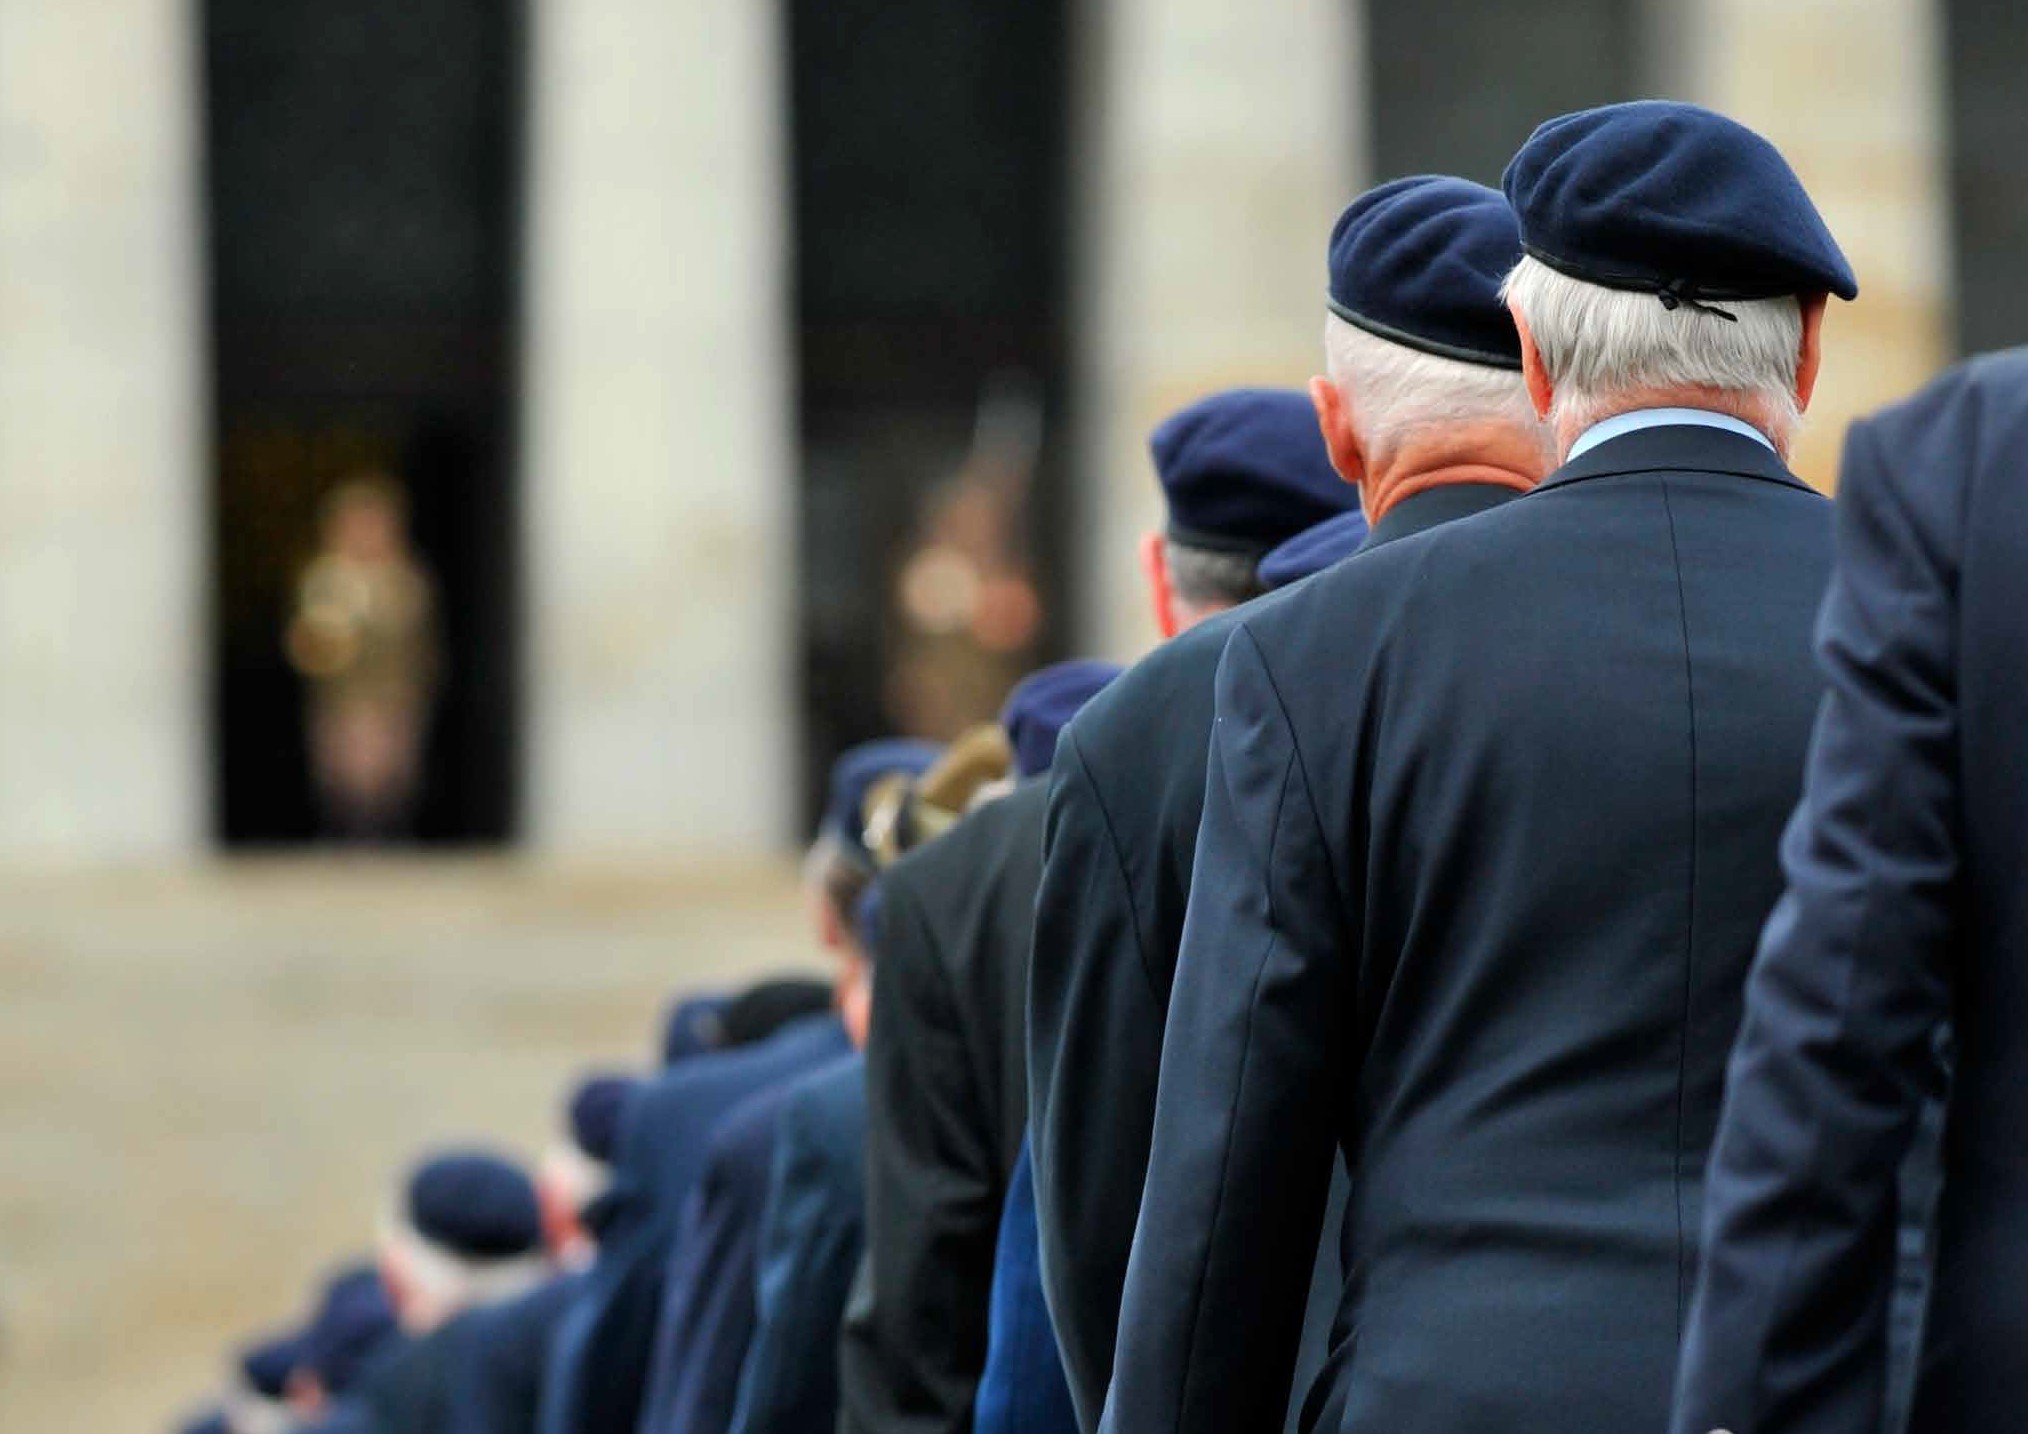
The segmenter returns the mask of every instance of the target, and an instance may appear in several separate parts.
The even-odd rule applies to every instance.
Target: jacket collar
[[[1520,490],[1494,483],[1458,482],[1426,488],[1402,498],[1393,504],[1372,527],[1357,551],[1364,552],[1450,521],[1490,509],[1522,495]]]
[[[1554,471],[1536,488],[1538,492],[1597,477],[1664,471],[1720,472],[1809,491],[1817,491],[1791,473],[1776,454],[1756,440],[1718,428],[1688,425],[1668,425],[1642,429],[1606,440]]]

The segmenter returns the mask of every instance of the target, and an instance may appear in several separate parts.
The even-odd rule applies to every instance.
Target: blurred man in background
[[[1541,1433],[1662,1427],[1694,1260],[1701,1175],[1753,940],[1779,886],[1772,852],[1795,793],[1817,691],[1808,636],[1829,564],[1829,504],[1788,472],[1781,459],[1815,384],[1825,295],[1857,292],[1849,267],[1784,159],[1759,135],[1694,106],[1646,102],[1569,116],[1538,128],[1504,179],[1526,255],[1507,282],[1529,398],[1554,429],[1565,463],[1523,498],[1358,555],[1239,619],[1220,663],[1203,815],[1163,1054],[1147,1184],[1126,1282],[1105,1428],[1227,1433],[1286,1406],[1330,1169],[1342,1152],[1355,1172],[1343,1318],[1357,1345],[1318,1388],[1343,1428]],[[1403,446],[1484,463],[1474,428],[1435,414]],[[1325,424],[1335,454],[1358,429]]]
[[[423,744],[441,666],[434,585],[409,544],[404,496],[391,479],[371,474],[333,489],[325,504],[320,551],[303,572],[286,641],[288,656],[306,685],[310,766],[326,835],[349,841],[381,841],[406,835],[419,788]]]
[[[1083,1428],[1095,1427],[1111,1375],[1121,1290],[1140,1206],[1168,1003],[1190,886],[1212,723],[1213,680],[1226,639],[1246,605],[1163,644],[1069,727],[1052,781],[1030,1000],[1030,1074],[1043,1266]],[[1237,432],[1237,453],[1282,451],[1365,506],[1305,530],[1299,562],[1342,553],[1348,536],[1378,546],[1503,503],[1529,488],[1550,465],[1547,440],[1521,386],[1519,341],[1497,289],[1521,250],[1512,215],[1499,193],[1460,180],[1422,176],[1383,185],[1348,206],[1330,236],[1326,345],[1330,376],[1315,382],[1312,399],[1281,395],[1273,449],[1266,434]],[[1409,441],[1435,421],[1468,436],[1445,449]],[[1336,1306],[1336,1233],[1326,1231],[1329,1306]],[[1310,1346],[1323,1344],[1329,1320],[1319,1318]]]

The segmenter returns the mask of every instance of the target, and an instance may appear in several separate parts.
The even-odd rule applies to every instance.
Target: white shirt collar
[[[1569,462],[1610,439],[1648,428],[1677,425],[1701,426],[1729,431],[1752,439],[1772,452],[1776,451],[1772,442],[1756,428],[1731,415],[1689,407],[1659,407],[1624,412],[1602,420],[1586,430],[1571,446],[1564,461]]]

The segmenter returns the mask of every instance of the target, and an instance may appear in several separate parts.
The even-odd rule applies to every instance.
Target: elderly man
[[[1122,1287],[1145,1175],[1163,1036],[1202,806],[1216,667],[1227,636],[1252,603],[1168,642],[1144,659],[1069,727],[1052,780],[1030,997],[1030,1091],[1044,1276],[1083,1428],[1096,1425],[1110,1378]],[[1521,251],[1512,214],[1498,192],[1454,178],[1420,177],[1392,182],[1358,198],[1335,225],[1330,246],[1326,347],[1331,376],[1315,382],[1313,399],[1346,481],[1360,493],[1373,530],[1349,513],[1305,531],[1261,564],[1271,582],[1346,550],[1348,532],[1376,549],[1440,523],[1494,507],[1528,489],[1550,465],[1547,439],[1521,383],[1519,342],[1498,290]],[[1439,424],[1455,437],[1440,444],[1425,438]],[[1324,438],[1310,437],[1322,462]]]
[[[1526,255],[1507,284],[1529,390],[1567,460],[1527,496],[1347,561],[1239,618],[1221,661],[1202,827],[1169,1017],[1146,1194],[1129,1269],[1107,1423],[1117,1432],[1261,1429],[1282,1416],[1331,1160],[1341,1151],[1354,1173],[1343,1318],[1358,1339],[1324,1384],[1334,1430],[1522,1434],[1661,1429],[1695,1260],[1702,1171],[1755,934],[1779,887],[1773,847],[1795,795],[1817,689],[1808,635],[1829,565],[1830,504],[1789,474],[1780,458],[1816,376],[1824,295],[1855,293],[1851,272],[1789,167],[1763,138],[1694,106],[1646,102],[1571,115],[1540,128],[1504,177]],[[1407,441],[1442,448],[1457,429],[1439,421]]]
[[[1959,1052],[1949,1103],[1936,1273],[1912,1428],[1943,1434],[2018,1428],[2027,1405],[2028,1241],[2019,1218],[2028,1187],[2018,1155],[2028,1055],[2028,999],[2020,982],[2028,932],[2028,514],[2020,495],[2020,455],[2028,438],[2028,351],[2016,350],[1958,367],[1915,398],[1855,427],[1847,441],[1839,493],[1838,569],[1821,621],[1820,661],[1829,682],[1799,806],[1783,845],[1789,887],[1762,937],[1710,1174],[1703,1270],[1686,1342],[1675,1427],[1678,1431],[1870,1431],[1878,1427],[1895,1234],[1895,1172],[1936,1078],[1930,1043],[1938,1025],[1954,1015]]]

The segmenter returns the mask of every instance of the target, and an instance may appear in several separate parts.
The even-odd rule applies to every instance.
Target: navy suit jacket
[[[1874,1428],[1882,1395],[1884,1327],[1894,1264],[1896,1170],[1936,1076],[1930,1038],[1946,1015],[1956,1028],[1956,1061],[1946,1126],[1936,1268],[1912,1429],[1941,1434],[2019,1427],[2028,1403],[2028,1169],[2020,1150],[2028,1103],[2028,660],[2027,351],[2015,350],[1960,366],[1908,401],[1852,428],[1839,493],[1837,573],[1822,614],[1818,654],[1829,684],[1811,751],[1804,794],[1782,848],[1789,888],[1768,926],[1753,974],[1708,1196],[1709,1245],[1683,1367],[1676,1429],[1854,1431]]]
[[[988,1353],[975,1404],[974,1434],[1077,1434],[1078,1426],[1042,1285],[1030,1147],[1024,1143],[1010,1182],[998,1235],[991,1296]]]
[[[1047,788],[1039,777],[972,813],[949,831],[890,867],[881,879],[881,929],[868,1048],[867,1275],[849,1304],[840,1350],[841,1434],[961,1434],[968,1429],[985,1352],[995,1239],[1007,1183],[1025,1133],[1027,1095],[1023,1017]]]
[[[1341,1150],[1352,1172],[1344,1319],[1356,1340],[1333,1370],[1333,1428],[1525,1434],[1656,1429],[1666,1423],[1678,1336],[1693,1274],[1702,1169],[1754,938],[1780,887],[1774,847],[1795,794],[1818,687],[1808,636],[1830,561],[1830,506],[1752,439],[1708,428],[1664,427],[1610,439],[1515,501],[1355,557],[1240,617],[1221,660],[1203,817],[1169,1019],[1145,1199],[1128,1273],[1106,1428],[1227,1434],[1281,1418],[1333,1155]]]
[[[712,1133],[727,1112],[751,1095],[798,1076],[850,1048],[838,1019],[829,1015],[806,1018],[751,1046],[695,1057],[665,1071],[642,1089],[631,1106],[620,1140],[613,1187],[595,1207],[599,1254],[577,1298],[558,1324],[542,1389],[541,1434],[636,1434],[664,1285],[665,1269],[679,1217],[703,1167]]]
[[[1043,1276],[1083,1428],[1096,1426],[1111,1375],[1121,1294],[1145,1177],[1164,1033],[1202,809],[1217,663],[1232,629],[1255,604],[1205,620],[1153,650],[1090,702],[1061,735],[1051,777],[1028,1004],[1029,1097]],[[1473,483],[1432,488],[1398,501],[1369,534],[1361,553],[1517,497],[1507,487]]]
[[[540,1407],[542,1380],[554,1331],[580,1290],[583,1275],[562,1275],[521,1296],[471,1313],[452,1361],[449,1434],[534,1434]]]
[[[726,1116],[713,1138],[702,1177],[692,1191],[672,1247],[647,1396],[640,1424],[641,1434],[725,1434],[732,1421],[740,1376],[755,1326],[755,1304],[760,1236],[782,1113],[793,1084],[779,1084],[748,1099]]]
[[[837,1342],[849,1289],[864,1248],[866,1095],[864,1058],[854,1054],[803,1079],[792,1089],[782,1112],[769,1191],[761,1224],[755,1328],[740,1382],[733,1434],[834,1434],[838,1412]]]

